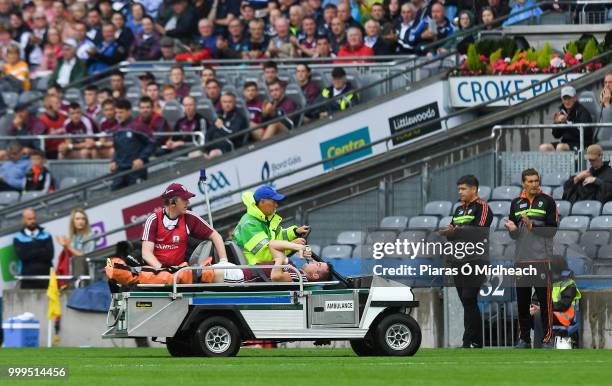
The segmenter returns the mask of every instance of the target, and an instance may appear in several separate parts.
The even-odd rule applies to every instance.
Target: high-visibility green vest
[[[558,282],[553,282],[552,293],[552,299],[553,303],[558,302],[560,298],[562,292],[567,288],[571,286],[576,286],[576,295],[570,306],[574,308],[576,300],[581,299],[581,294],[576,285],[576,282],[572,279],[568,279]]]
[[[282,218],[277,214],[270,216],[265,216],[263,212],[258,208],[255,201],[253,192],[243,192],[242,199],[247,211],[242,217],[234,230],[232,238],[243,250],[249,264],[252,265],[263,262],[273,262],[273,257],[268,247],[271,240],[280,240],[291,241],[297,238],[296,230],[298,226],[292,226],[288,228],[282,228],[280,225]],[[293,251],[287,251],[288,254]]]
[[[349,93],[344,95],[339,99],[339,104],[340,108],[342,111],[351,106],[352,99],[354,98],[354,94],[353,93]],[[324,88],[322,91],[322,96],[326,98],[331,98],[332,96],[331,90],[328,88]]]

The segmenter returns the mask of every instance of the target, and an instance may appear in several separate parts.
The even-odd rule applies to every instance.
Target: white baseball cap
[[[567,96],[570,97],[575,97],[576,95],[576,91],[574,87],[570,86],[566,86],[561,89],[561,97],[563,98]]]

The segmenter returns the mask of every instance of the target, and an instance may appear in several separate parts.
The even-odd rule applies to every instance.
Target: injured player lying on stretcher
[[[275,282],[299,282],[298,272],[288,267],[282,268],[283,265],[293,265],[286,256],[284,251],[289,250],[297,251],[300,258],[310,259],[308,252],[304,252],[305,245],[279,240],[272,240],[269,245],[274,261],[273,265],[279,268],[258,268],[259,272],[263,273],[264,278],[257,274],[255,270],[249,269],[229,268],[236,265],[226,261],[212,264],[212,258],[203,259],[198,265],[205,266],[213,266],[214,270],[185,270],[178,273],[177,284],[218,283],[236,283],[265,281],[264,276]],[[187,262],[175,267],[164,267],[156,269],[148,266],[135,267],[128,265],[124,259],[117,257],[112,257],[107,260],[105,271],[108,278],[122,285],[149,284],[172,284],[175,276],[180,268],[187,267]],[[330,265],[324,262],[308,261],[298,270],[303,282],[327,281],[330,277]],[[271,261],[259,265],[272,265]]]

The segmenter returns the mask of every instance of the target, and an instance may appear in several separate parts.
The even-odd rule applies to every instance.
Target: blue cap
[[[275,201],[282,201],[285,197],[277,192],[271,185],[264,185],[256,190],[254,193],[254,199],[258,202],[263,199],[271,199]]]

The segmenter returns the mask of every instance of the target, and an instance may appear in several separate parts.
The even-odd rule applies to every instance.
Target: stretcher
[[[349,340],[356,354],[362,356],[384,355],[393,356],[408,356],[416,354],[421,342],[421,331],[419,325],[409,314],[418,304],[410,287],[378,276],[345,277],[331,268],[331,280],[324,282],[305,282],[295,266],[287,265],[282,267],[298,272],[299,281],[288,283],[266,281],[237,283],[208,283],[186,284],[177,283],[176,274],[172,284],[152,284],[115,288],[107,318],[107,328],[102,338],[125,338],[148,337],[164,340],[171,356],[233,356],[237,354],[243,342],[248,340],[295,341],[313,341],[322,343],[334,340]],[[210,241],[200,244],[189,260],[189,265],[178,271],[215,269],[210,266],[198,266],[198,261],[212,255]],[[234,242],[226,242],[228,257],[237,269],[255,270],[272,266],[249,266],[239,247]],[[315,260],[322,261],[318,256],[312,255]]]

